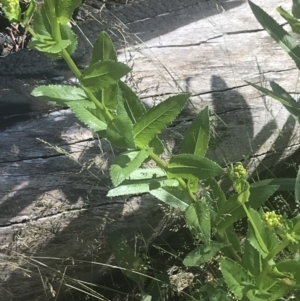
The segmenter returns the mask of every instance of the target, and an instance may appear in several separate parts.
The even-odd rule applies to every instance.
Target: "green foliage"
[[[204,242],[205,246],[209,246],[210,244],[210,234],[211,230],[210,221],[210,210],[207,203],[206,203],[205,199],[200,199],[190,205],[185,212],[185,217],[187,225],[197,238],[202,240]]]
[[[32,95],[62,106],[69,107],[78,119],[101,137],[111,143],[113,148],[124,148],[123,152],[116,157],[109,170],[112,187],[106,196],[111,197],[150,194],[166,205],[173,207],[185,217],[186,226],[195,238],[195,248],[183,257],[184,268],[193,267],[196,272],[198,268],[209,267],[217,278],[204,284],[194,283],[189,300],[216,300],[274,301],[300,286],[300,260],[296,253],[300,247],[300,214],[290,219],[273,211],[263,213],[262,206],[276,191],[295,190],[296,202],[300,200],[300,171],[296,179],[269,179],[250,184],[246,170],[241,163],[233,164],[227,172],[215,162],[206,157],[210,136],[209,108],[205,107],[197,116],[185,132],[179,154],[172,154],[169,160],[165,160],[166,151],[163,143],[158,137],[178,116],[188,100],[190,94],[181,94],[174,96],[147,110],[135,92],[120,79],[131,70],[128,66],[117,61],[117,54],[110,38],[106,32],[100,33],[94,45],[89,66],[81,73],[69,55],[75,51],[77,44],[77,38],[68,23],[74,10],[79,4],[79,0],[71,1],[45,0],[43,4],[36,5],[32,0],[22,16],[16,1],[1,0],[10,19],[21,22],[33,36],[29,46],[41,51],[53,59],[64,59],[79,81],[80,87],[61,85],[39,86],[32,91]],[[143,301],[166,300],[170,291],[165,285],[171,283],[167,273],[155,273],[150,284],[146,285],[148,270],[138,251],[133,249],[119,237],[111,235],[110,244],[116,260],[125,275],[137,284]],[[252,10],[261,24],[270,34],[289,54],[299,68],[300,64],[300,50],[298,45],[288,33],[257,5],[249,2]],[[272,91],[252,84],[255,88],[280,101],[299,122],[300,108],[296,100],[286,91],[274,82],[270,82]],[[295,33],[299,33],[300,0],[293,0],[292,16],[280,7],[278,11],[290,25]],[[231,195],[226,195],[221,184],[225,177],[231,181],[233,189]],[[236,230],[236,222],[242,222],[245,217],[247,221],[243,234]],[[28,21],[33,15],[33,26],[29,25]],[[145,164],[153,161],[157,166]],[[289,249],[288,257],[284,251]]]
[[[186,154],[192,154],[201,157],[205,156],[208,147],[209,139],[209,134],[210,130],[209,125],[209,114],[208,107],[200,112],[196,118],[195,118],[185,134],[182,144],[181,153]]]
[[[98,61],[93,63],[86,68],[83,72],[81,82],[85,87],[94,92],[100,89],[106,88],[117,83],[119,79],[126,75],[130,70],[128,66],[122,63],[113,61]]]
[[[167,167],[168,176],[174,178],[180,177],[185,179],[189,179],[194,180],[192,179],[197,178],[200,180],[206,179],[220,175],[224,174],[224,170],[216,163],[206,158],[202,157],[198,157],[194,155],[190,154],[181,154],[179,155],[173,155],[171,158]]]
[[[142,148],[146,146],[156,135],[161,133],[176,117],[180,112],[186,103],[190,95],[191,94],[183,94],[175,96],[169,98],[163,102],[152,108],[142,115],[134,125],[133,131],[135,140],[137,146]]]
[[[295,39],[294,39],[283,29],[281,25],[277,23],[274,19],[258,6],[253,3],[254,2],[249,1],[249,5],[258,21],[262,26],[279,45],[287,52],[294,61],[299,69],[300,67],[300,48],[298,44]]]

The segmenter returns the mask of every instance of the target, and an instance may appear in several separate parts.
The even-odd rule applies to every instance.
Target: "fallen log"
[[[106,141],[95,136],[88,130],[66,109],[51,111],[48,105],[30,97],[30,91],[34,85],[31,77],[14,78],[7,91],[9,96],[0,100],[2,108],[9,108],[2,116],[0,135],[0,231],[2,264],[0,300],[50,300],[58,289],[65,270],[67,275],[77,278],[94,280],[103,274],[101,268],[95,268],[93,275],[90,264],[77,264],[80,260],[110,263],[111,254],[106,242],[109,235],[123,235],[130,240],[137,234],[142,235],[148,242],[162,231],[168,221],[156,200],[149,196],[110,199],[106,197],[110,184],[108,177],[108,168],[115,155]],[[243,160],[250,171],[262,171],[284,159],[299,148],[299,127],[280,104],[254,90],[244,80],[265,84],[269,80],[275,80],[288,91],[296,93],[298,70],[287,54],[262,30],[252,14],[247,3],[240,1],[224,1],[222,14],[213,5],[200,0],[198,6],[189,6],[186,0],[186,9],[176,10],[176,5],[168,7],[169,15],[174,10],[178,19],[173,16],[170,28],[165,29],[168,20],[168,13],[150,15],[148,21],[140,22],[141,38],[146,42],[133,46],[119,47],[119,59],[132,66],[132,72],[126,80],[141,96],[146,105],[150,106],[179,91],[188,91],[192,93],[191,101],[179,118],[161,137],[170,152],[176,152],[185,130],[197,113],[207,105],[221,118],[215,118],[217,138],[208,156],[221,164]],[[289,6],[285,1],[273,0],[266,1],[258,0],[254,2],[260,5],[279,21],[275,8],[280,5],[289,10]],[[56,270],[42,269],[37,263],[32,261],[32,257]],[[156,27],[146,28],[154,20],[163,19]],[[8,103],[13,95],[18,99],[15,104]],[[136,27],[130,28],[136,21],[127,24],[129,31]],[[57,148],[49,147],[42,140]]]

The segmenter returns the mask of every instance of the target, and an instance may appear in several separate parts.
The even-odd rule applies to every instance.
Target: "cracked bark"
[[[244,81],[266,84],[268,80],[274,80],[287,90],[297,94],[298,71],[289,57],[259,26],[246,3],[219,14],[206,13],[211,17],[194,19],[190,23],[162,35],[157,27],[157,37],[147,41],[146,46],[142,44],[132,49],[119,50],[119,58],[132,66],[133,71],[127,82],[139,92],[146,106],[150,107],[178,91],[192,92],[191,101],[177,120],[161,137],[171,153],[177,151],[185,131],[195,115],[207,105],[217,113],[222,121],[212,117],[220,140],[214,140],[208,156],[220,163],[244,160],[247,167],[252,171],[256,168],[261,172],[299,149],[299,126],[275,100],[262,96]],[[149,238],[164,216],[156,201],[148,196],[111,200],[105,197],[110,185],[108,178],[108,168],[114,157],[110,147],[104,140],[100,140],[78,122],[67,109],[44,114],[41,118],[6,126],[5,122],[0,132],[0,207],[0,226],[1,256],[3,260],[12,260],[16,258],[14,251],[24,254],[47,257],[83,259],[104,262],[110,259],[111,254],[106,244],[106,237],[113,234],[124,235],[130,239],[141,231],[145,237]],[[3,268],[1,275],[0,300],[34,300],[44,295],[39,275],[34,268],[30,279],[24,277],[20,270],[7,263]],[[81,279],[97,279],[104,271],[98,269],[91,275],[91,266],[81,265],[68,267],[68,274]],[[273,0],[265,1],[254,1],[279,20],[275,8],[280,5],[289,10],[285,1]],[[58,153],[35,138],[40,138],[69,152],[74,160]],[[62,271],[70,262],[55,262]],[[233,1],[224,2],[225,9]],[[57,283],[51,282],[55,290]],[[7,293],[8,289],[15,297]],[[31,266],[24,261],[24,266]]]

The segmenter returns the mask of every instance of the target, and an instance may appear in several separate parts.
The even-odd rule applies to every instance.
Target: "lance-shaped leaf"
[[[56,11],[56,15],[57,21],[61,24],[65,24],[69,22],[75,9],[80,5],[82,1],[80,0],[55,0]]]
[[[295,18],[300,19],[300,0],[293,0],[292,13]]]
[[[234,293],[240,299],[242,299],[244,293],[243,293],[245,286],[248,282],[248,284],[254,283],[254,279],[248,274],[247,270],[237,263],[229,258],[223,257],[221,260],[220,265],[222,274],[226,283],[233,294]]]
[[[185,211],[188,207],[190,202],[189,203],[188,197],[185,193],[185,192],[181,190],[177,187],[163,187],[165,188],[160,188],[153,190],[150,191],[150,194],[166,204],[181,211]]]
[[[181,153],[187,153],[202,157],[205,156],[208,147],[209,139],[209,131],[210,133],[209,124],[209,111],[207,106],[205,109],[200,112],[194,120],[186,132],[183,140],[181,149]]]
[[[211,242],[210,246],[202,245],[198,247],[192,251],[187,255],[183,261],[184,266],[198,266],[209,261],[218,252],[223,248],[229,245],[225,244],[227,243],[219,242]]]
[[[281,102],[284,107],[290,112],[295,119],[295,120],[299,122],[300,120],[300,107],[299,105],[293,97],[280,86],[274,82],[270,80],[270,84],[271,86],[273,91],[267,89],[259,86],[258,85],[247,82],[258,90],[271,97]]]
[[[281,7],[278,7],[277,10],[284,19],[288,22],[292,29],[292,31],[298,34],[299,34],[300,30],[300,21],[298,20],[286,11]]]
[[[79,100],[83,100],[87,99],[87,97],[84,91],[80,88],[67,85],[43,85],[41,86],[35,87],[31,93],[32,96],[38,97],[42,97],[46,100],[63,106],[69,101]]]
[[[251,187],[265,186],[270,185],[274,185],[278,186],[277,192],[278,191],[294,191],[296,182],[295,178],[274,178],[272,179],[267,179],[259,181],[256,182],[251,184]],[[300,182],[300,177],[299,180]],[[300,191],[299,192],[300,194]]]
[[[119,62],[109,61],[99,61],[94,63],[85,69],[82,76],[81,83],[92,91],[96,91],[117,83],[120,78],[127,74],[131,70],[128,66],[124,64]]]
[[[125,180],[122,185],[119,186],[110,190],[109,191],[107,195],[108,197],[112,197],[128,195],[136,195],[145,193],[149,193],[152,190],[158,189],[162,187],[177,187],[179,184],[177,180],[171,179],[165,179],[161,180],[153,179],[152,180],[148,180],[130,181]]]
[[[142,258],[137,255],[135,250],[134,250],[126,243],[119,237],[115,235],[111,235],[109,239],[109,243],[111,247],[116,260],[119,265],[122,269],[122,272],[129,278],[134,281],[138,284],[143,284],[147,278],[146,277],[147,272],[146,265],[143,261]]]
[[[168,99],[147,111],[138,121],[134,126],[133,130],[134,134],[135,141],[137,146],[142,148],[146,146],[156,135],[161,133],[176,117],[180,112],[186,103],[190,95],[191,94],[182,94],[168,98]]]
[[[224,231],[231,225],[235,222],[241,219],[246,215],[244,210],[241,205],[241,204],[238,200],[238,196],[236,195],[231,196],[222,207],[220,207],[219,211],[215,219],[215,223],[217,224],[218,231]],[[250,187],[250,196],[248,201],[245,205],[249,208],[257,209],[266,202],[266,200],[276,192],[279,186],[273,185],[266,186]]]
[[[157,168],[153,167],[155,168],[141,168],[137,169],[132,173],[130,175],[128,179],[131,180],[145,180],[150,179],[148,180],[159,179],[167,179],[166,173],[163,169]]]
[[[263,10],[258,6],[253,3],[254,2],[249,1],[249,4],[255,16],[258,21],[262,26],[279,45],[285,50],[296,63],[298,69],[300,69],[300,48],[298,44],[276,21]]]
[[[186,222],[190,229],[194,235],[202,240],[206,246],[210,246],[210,210],[208,205],[204,198],[191,204],[190,205],[185,212],[185,216]]]
[[[87,109],[81,106],[78,106],[76,103],[75,105],[71,102],[68,103],[68,104],[73,113],[75,114],[78,119],[86,125],[92,130],[96,132],[106,131],[107,126],[104,122],[100,120],[96,117]]]
[[[115,187],[121,184],[125,179],[129,177],[131,173],[133,173],[136,169],[140,167],[141,165],[148,157],[152,152],[154,150],[150,149],[145,150],[137,151],[126,152],[119,155],[113,164],[111,165],[110,170],[110,175],[112,182]]]
[[[178,177],[186,179],[194,179],[195,177],[201,180],[213,177],[224,174],[224,170],[216,163],[204,157],[198,157],[194,155],[190,154],[181,154],[172,156],[167,167],[168,176],[174,178]]]
[[[258,276],[262,270],[262,258],[258,251],[251,245],[248,239],[246,239],[244,246],[242,261],[242,263],[243,267],[249,271],[253,276]],[[249,236],[249,231],[248,234]]]
[[[119,83],[119,87],[122,93],[122,100],[126,111],[128,116],[131,120],[134,125],[140,117],[146,112],[146,109],[140,99],[132,89],[123,82],[121,80]]]
[[[91,65],[99,61],[111,60],[112,61],[117,61],[117,54],[115,50],[114,46],[108,34],[104,31],[102,31],[98,37],[94,45],[90,64]]]
[[[134,141],[131,122],[129,118],[125,116],[119,116],[121,117],[116,117],[111,121],[108,123],[107,128],[106,137],[110,142],[112,145],[123,148],[131,149],[135,149],[136,147]]]

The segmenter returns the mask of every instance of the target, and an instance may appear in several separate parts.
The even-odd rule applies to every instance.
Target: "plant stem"
[[[248,209],[245,204],[246,203],[242,203],[243,208],[252,227],[255,233],[255,235],[259,243],[259,244],[263,250],[266,254],[269,254],[269,251],[256,226],[255,223],[252,218],[251,214],[250,214]]]
[[[55,5],[53,0],[46,0],[45,3],[46,6],[48,6],[48,9],[45,11],[49,11],[50,13],[48,16],[50,20],[50,24],[52,27],[52,36],[55,41],[59,43],[61,40],[60,24],[59,23],[56,16],[56,10]]]

